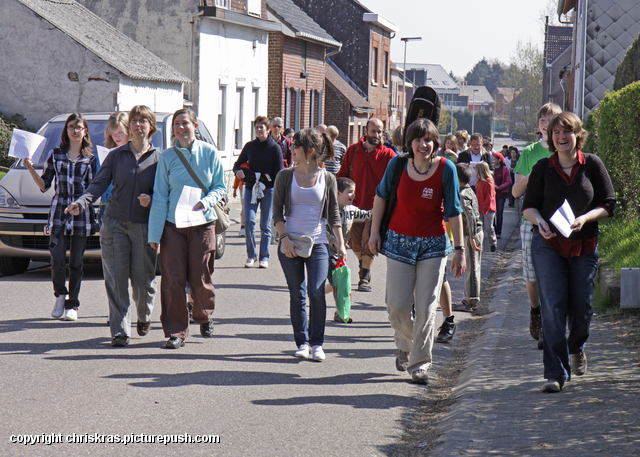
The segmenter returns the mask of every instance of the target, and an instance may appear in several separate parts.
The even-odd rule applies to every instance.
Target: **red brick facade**
[[[371,58],[369,83],[368,100],[375,110],[375,117],[379,118],[388,129],[389,108],[390,78],[390,39],[371,30],[371,49],[370,54]]]
[[[268,118],[281,117],[285,122],[285,127],[295,128],[296,110],[296,96],[300,96],[299,128],[315,127],[318,123],[318,106],[324,108],[324,89],[325,85],[324,62],[325,46],[316,43],[290,37],[278,32],[269,32],[269,41],[268,114]],[[289,111],[286,105],[287,98],[286,93],[289,89]],[[306,66],[303,66],[303,56],[306,48]],[[312,97],[314,111],[312,116]],[[307,77],[302,77],[302,73],[306,73]],[[322,111],[319,116],[324,119]]]

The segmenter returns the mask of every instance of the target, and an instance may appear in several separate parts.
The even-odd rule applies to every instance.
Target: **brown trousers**
[[[196,323],[208,323],[215,307],[215,290],[212,280],[214,265],[216,241],[215,222],[193,227],[183,228],[178,228],[170,222],[166,222],[161,240],[161,314],[160,319],[166,337],[176,337],[185,338],[189,336],[189,313],[186,298],[185,287],[189,284],[194,302],[193,311],[193,318]]]

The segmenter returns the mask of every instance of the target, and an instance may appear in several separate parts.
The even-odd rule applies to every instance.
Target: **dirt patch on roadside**
[[[487,305],[481,305],[474,314],[474,318],[457,324],[459,332],[456,332],[456,346],[447,359],[445,363],[433,365],[431,369],[429,383],[425,391],[424,399],[420,402],[416,410],[410,411],[405,419],[405,432],[399,443],[395,446],[391,455],[395,457],[426,456],[440,443],[439,438],[442,432],[439,427],[440,422],[450,410],[451,405],[455,403],[456,399],[453,395],[453,391],[466,364],[466,357],[472,345],[481,334],[481,330],[490,312]],[[494,296],[498,283],[503,276],[516,250],[519,250],[519,234],[514,231],[516,237],[512,236],[509,241],[487,278],[483,283],[481,297],[481,303],[490,303]]]

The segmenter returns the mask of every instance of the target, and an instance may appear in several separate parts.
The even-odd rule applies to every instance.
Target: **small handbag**
[[[296,245],[300,248],[294,248],[297,256],[305,258],[310,258],[313,247],[313,240],[311,237],[304,235],[289,234],[288,236],[294,245]],[[280,243],[280,250],[284,253],[282,246]]]
[[[216,234],[220,234],[227,230],[231,223],[227,208],[224,205],[223,198],[216,203],[214,207],[217,218],[215,228]],[[206,195],[208,194],[208,190],[196,174],[182,153],[174,146],[174,150],[181,161],[189,173],[196,183],[204,193]]]

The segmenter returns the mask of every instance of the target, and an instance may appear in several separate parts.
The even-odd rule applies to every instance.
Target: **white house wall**
[[[0,111],[7,115],[22,114],[30,126],[38,127],[55,115],[67,112],[109,111],[115,107],[115,94],[118,89],[119,72],[46,21],[18,2],[10,0],[2,2],[2,13],[0,17],[0,28],[2,35],[0,42],[0,104]]]
[[[257,115],[267,115],[267,102],[268,54],[267,41],[268,35],[266,31],[210,19],[204,19],[201,24],[199,66],[199,115],[207,126],[214,139],[218,142],[218,118],[222,109],[225,113],[223,123],[224,144],[218,145],[226,169],[231,169],[241,150],[242,145],[253,138],[252,131],[252,122]],[[240,148],[234,148],[235,130],[236,125],[241,125],[242,137]],[[242,89],[244,102],[241,122],[239,122],[239,105],[237,101],[237,89]],[[226,87],[226,100],[223,107],[220,98],[220,86]],[[255,98],[256,93],[258,97],[257,104]]]
[[[121,74],[120,80],[119,111],[127,111],[136,105],[145,105],[158,112],[173,112],[183,107],[183,92],[181,83],[176,83],[135,80]]]

